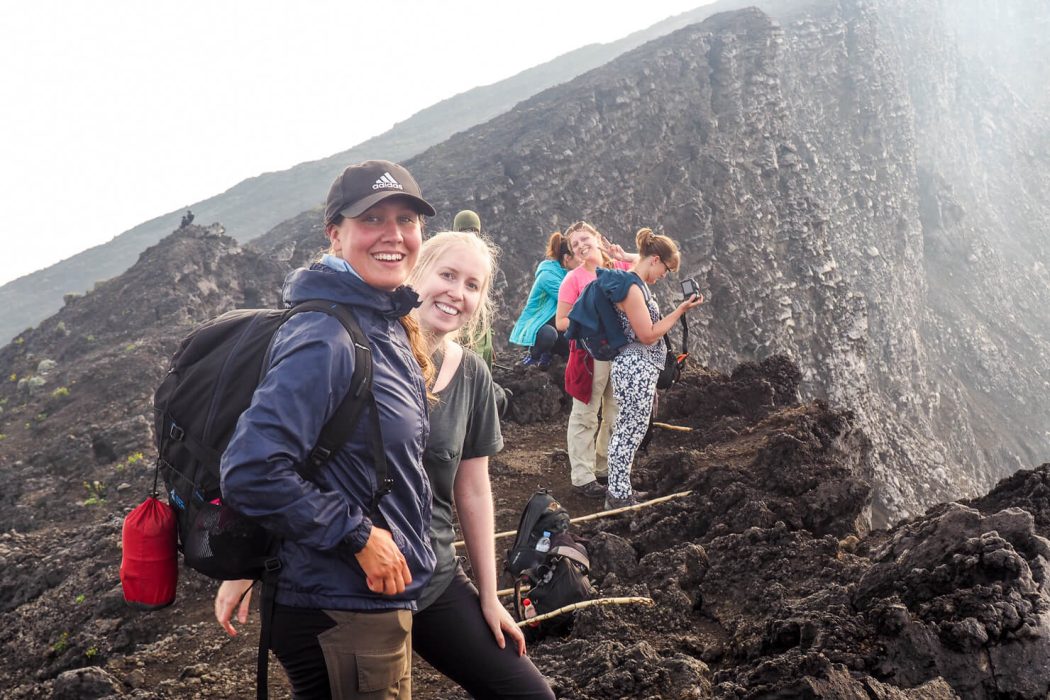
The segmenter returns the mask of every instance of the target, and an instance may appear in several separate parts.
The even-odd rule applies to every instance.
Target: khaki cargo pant
[[[332,698],[348,700],[411,700],[411,635],[412,613],[406,610],[372,613],[327,610],[326,614],[336,621],[336,626],[317,636],[327,665]]]
[[[611,429],[615,422],[618,411],[610,379],[611,362],[595,360],[592,381],[591,402],[585,403],[574,398],[567,429],[567,449],[570,462],[572,485],[582,486],[608,473],[607,456]],[[599,412],[601,408],[601,419],[599,427]]]

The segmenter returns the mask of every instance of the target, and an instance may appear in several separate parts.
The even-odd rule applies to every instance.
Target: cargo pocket
[[[396,697],[410,689],[412,612],[407,610],[400,610],[377,613],[324,610],[337,625],[319,634],[317,639],[323,653],[328,673],[332,697],[349,697],[390,698]]]
[[[401,679],[407,675],[406,665],[408,661],[407,656],[403,651],[394,651],[390,652],[379,652],[355,655],[357,671],[357,678],[358,692],[369,693],[397,687]]]

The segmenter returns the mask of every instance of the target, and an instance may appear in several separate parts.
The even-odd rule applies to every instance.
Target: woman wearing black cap
[[[369,341],[373,368],[372,387],[392,490],[372,504],[376,488],[368,407],[350,440],[324,465],[314,481],[303,480],[296,469],[309,455],[320,432],[348,391],[356,357],[352,341],[339,320],[322,312],[304,312],[291,317],[275,335],[269,365],[221,460],[222,490],[230,506],[264,525],[281,539],[271,648],[287,672],[295,698],[411,698],[411,612],[436,563],[428,536],[432,493],[421,463],[429,427],[426,382],[433,369],[422,338],[408,313],[418,302],[414,293],[402,286],[422,246],[422,219],[435,213],[406,169],[387,161],[370,161],[349,167],[334,181],[328,196],[324,223],[330,251],[309,268],[292,271],[282,293],[287,304],[320,299],[349,306]],[[244,588],[224,585],[216,599],[216,616],[229,633],[235,633],[229,620]]]

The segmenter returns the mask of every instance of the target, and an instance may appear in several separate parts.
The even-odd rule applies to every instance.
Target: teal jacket
[[[535,280],[524,308],[512,330],[509,341],[514,344],[529,347],[534,344],[537,331],[555,315],[557,308],[557,300],[559,287],[567,272],[558,261],[546,259],[538,264],[535,276]]]

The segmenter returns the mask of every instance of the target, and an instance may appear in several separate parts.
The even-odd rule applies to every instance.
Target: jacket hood
[[[285,304],[294,305],[305,301],[319,299],[370,309],[388,318],[401,318],[419,304],[417,295],[411,287],[402,286],[391,292],[377,289],[369,285],[353,273],[335,270],[319,262],[308,268],[300,268],[289,273],[285,280],[282,297]]]
[[[545,259],[538,264],[537,268],[537,272],[546,270],[564,276],[567,272],[558,261],[555,260]]]

